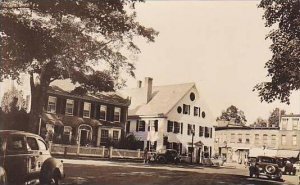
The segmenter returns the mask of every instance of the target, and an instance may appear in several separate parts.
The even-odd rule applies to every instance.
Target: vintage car
[[[284,174],[295,175],[296,173],[296,167],[293,166],[293,164],[290,159],[281,157],[277,157],[277,159],[276,157],[277,163],[279,167],[283,173]]]
[[[0,133],[0,165],[1,179],[0,183],[5,184],[8,182],[10,184],[19,184],[29,182],[38,178],[41,184],[50,184],[53,182],[58,185],[58,181],[64,177],[63,163],[62,162],[51,157],[49,150],[44,140],[40,136],[30,133],[21,131],[7,130],[2,130]]]
[[[259,156],[255,158],[257,159],[251,163],[250,164],[249,171],[250,177],[252,177],[254,176],[258,178],[261,176],[265,176],[271,179],[276,180],[280,180],[282,177],[282,173],[277,163],[276,159],[272,157],[263,156]]]
[[[173,163],[177,164],[180,163],[180,157],[177,151],[173,149],[165,149],[167,150],[162,150],[158,151],[158,152],[155,157],[155,162],[162,163]]]
[[[296,169],[296,171],[300,172],[300,161],[296,161],[293,165]]]

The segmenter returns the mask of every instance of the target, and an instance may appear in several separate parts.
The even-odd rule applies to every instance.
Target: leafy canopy
[[[277,99],[278,99],[282,102],[289,104],[290,102],[289,98],[292,91],[299,90],[300,86],[300,0],[261,0],[259,7],[264,10],[264,18],[266,22],[265,26],[273,28],[267,36],[272,42],[270,48],[273,54],[272,58],[264,65],[268,70],[268,75],[271,79],[271,81],[258,84],[253,89],[257,90],[261,100],[270,103]]]
[[[128,55],[140,53],[140,50],[133,40],[137,37],[145,38],[149,42],[153,42],[157,33],[154,29],[145,27],[136,20],[136,13],[133,8],[137,0],[25,0],[22,1],[17,1],[1,2],[0,19],[1,44],[0,42],[1,54],[0,79],[11,77],[14,79],[19,79],[21,73],[34,74],[38,75],[41,82],[48,85],[53,81],[59,79],[71,79],[73,83],[78,82],[82,87],[92,91],[105,91],[112,90],[114,86],[122,85],[125,83],[119,75],[123,72],[133,76],[135,67],[132,61],[128,61]],[[100,83],[92,84],[89,80],[95,79]]]
[[[238,109],[236,106],[232,105],[226,109],[227,110],[222,112],[221,116],[217,117],[217,121],[232,121],[237,125],[245,125],[245,124],[247,121],[243,111]]]

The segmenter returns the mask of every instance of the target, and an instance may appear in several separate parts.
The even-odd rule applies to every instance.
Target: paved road
[[[67,185],[67,184],[98,185],[178,185],[226,185],[228,184],[233,185],[271,185],[296,184],[285,181],[286,182],[281,182],[271,181],[267,179],[261,179],[249,178],[247,169],[239,168],[233,168],[229,167],[225,168],[215,168],[179,165],[161,165],[155,164],[147,165],[139,163],[116,162],[85,160],[64,160],[66,173],[67,177],[61,183]]]

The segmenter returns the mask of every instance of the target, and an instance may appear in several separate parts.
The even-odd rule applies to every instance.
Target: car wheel
[[[250,176],[252,179],[253,175],[253,174],[250,170]]]
[[[4,173],[1,175],[0,180],[0,185],[7,185],[7,176],[4,170]]]
[[[275,166],[271,165],[268,165],[265,167],[265,171],[269,174],[273,174],[277,171],[276,170]]]
[[[39,181],[40,179],[40,184],[49,185],[53,183],[53,181],[55,185],[59,185],[60,173],[58,169],[53,169],[55,170],[47,170],[41,171]]]
[[[164,164],[166,163],[166,161],[165,157],[160,156],[158,159],[158,162]]]

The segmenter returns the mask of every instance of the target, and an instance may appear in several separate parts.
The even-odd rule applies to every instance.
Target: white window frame
[[[57,98],[58,97],[53,96],[49,96],[48,99],[47,112],[52,113],[56,113]],[[55,100],[54,105],[54,111],[50,110],[49,109],[49,103],[51,102],[52,103],[54,102],[50,101],[51,100],[50,99]]]
[[[295,146],[297,145],[297,135],[292,135],[292,145]]]
[[[68,115],[73,115],[74,113],[74,100],[70,99],[67,99],[66,101],[65,114]],[[68,107],[68,102],[72,102],[73,103],[69,103],[70,104],[72,104],[72,113],[69,113],[68,111]]]
[[[100,105],[99,114],[100,115],[99,118],[101,120],[105,120],[106,122],[107,116],[107,106],[105,105]],[[101,118],[101,111],[102,109],[106,111],[104,111],[105,113],[104,119]],[[103,109],[103,108],[104,108],[105,109]]]
[[[115,107],[114,110],[114,122],[120,122],[121,120],[121,108],[119,107]],[[118,120],[115,120],[115,116],[116,112],[119,112]]]
[[[117,140],[121,139],[120,138],[120,130],[112,130],[112,140],[115,141],[114,134],[114,132],[118,132],[118,136]]]
[[[89,102],[84,102],[83,111],[83,117],[86,118],[90,118],[91,112],[91,103]],[[89,111],[89,116],[85,116],[84,113],[84,111]],[[89,105],[89,110],[84,109],[87,108],[84,106]]]

